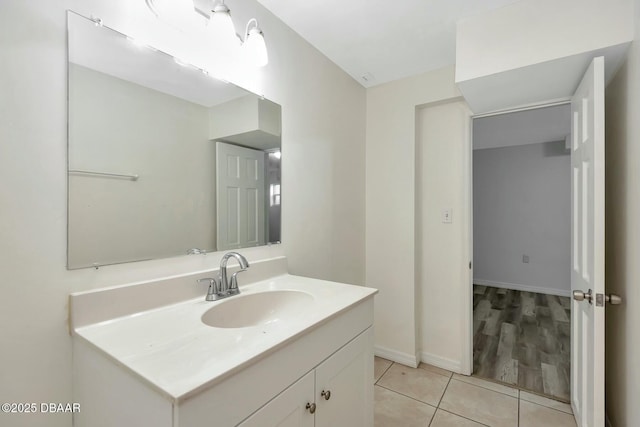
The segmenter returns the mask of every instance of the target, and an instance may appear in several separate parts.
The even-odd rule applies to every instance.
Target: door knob
[[[331,391],[329,390],[324,390],[321,392],[321,396],[324,397],[325,400],[329,400],[331,397]]]
[[[604,302],[608,302],[612,305],[620,305],[622,302],[622,298],[615,294],[604,295],[602,294],[596,294],[596,306],[600,307],[604,305]],[[586,300],[591,304],[593,300],[592,290],[590,289],[586,293],[580,290],[573,290],[573,299],[577,301],[581,301]]]
[[[577,301],[581,301],[586,300],[590,303],[592,303],[592,292],[590,288],[586,294],[584,291],[578,290],[574,290],[573,293],[573,299]]]
[[[612,305],[618,305],[622,303],[622,298],[619,296],[615,294],[610,294],[605,296],[605,301],[611,304]]]
[[[316,410],[316,404],[314,403],[307,403],[306,408],[312,414],[314,414]]]

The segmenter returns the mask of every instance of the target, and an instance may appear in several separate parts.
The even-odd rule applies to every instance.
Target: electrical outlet
[[[522,262],[525,263],[529,263],[529,256],[527,255],[523,255],[522,258]]]

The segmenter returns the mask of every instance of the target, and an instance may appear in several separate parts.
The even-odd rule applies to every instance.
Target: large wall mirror
[[[137,45],[120,33],[69,11],[68,16],[68,268],[72,269],[175,256],[202,251],[209,252],[263,245],[280,241],[281,111],[279,105],[231,84],[214,79],[197,68],[183,64],[166,54],[151,48]]]

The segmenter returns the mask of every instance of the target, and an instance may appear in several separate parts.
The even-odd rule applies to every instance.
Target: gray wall
[[[475,119],[473,123],[473,149],[481,149],[496,148],[564,140],[571,132],[571,105],[567,103],[558,105],[494,115]]]
[[[564,151],[564,141],[489,149],[474,150],[473,160],[474,204],[474,282],[502,284],[511,287],[558,294],[568,294],[570,289],[570,156]],[[523,263],[523,255],[529,255],[529,263]]]

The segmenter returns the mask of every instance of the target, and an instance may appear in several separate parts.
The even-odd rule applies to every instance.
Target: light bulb
[[[240,45],[240,41],[237,36],[230,14],[228,7],[222,2],[219,2],[214,8],[210,17],[207,28],[212,40],[216,45],[228,48],[236,47]]]
[[[268,55],[264,38],[262,31],[257,26],[250,29],[248,32],[243,48],[248,61],[255,66],[260,67],[267,65],[268,61]]]

